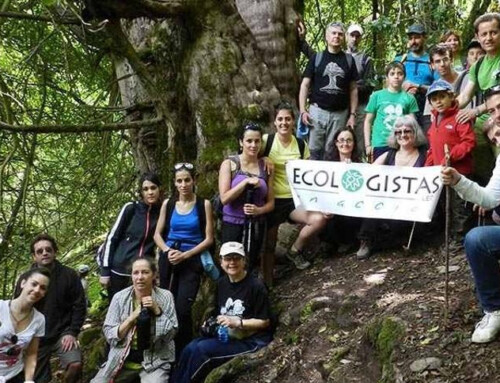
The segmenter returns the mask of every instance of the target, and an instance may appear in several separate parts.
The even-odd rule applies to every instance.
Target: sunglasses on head
[[[398,137],[404,134],[404,135],[408,135],[413,134],[413,130],[409,129],[403,129],[401,130],[396,130],[394,131],[394,135]]]
[[[183,169],[192,170],[194,169],[194,165],[192,163],[184,162],[179,162],[174,165],[174,170],[177,171]]]
[[[500,93],[500,84],[489,88],[484,92],[484,97],[487,98],[488,98],[493,95],[498,94]],[[497,79],[500,74],[500,73],[496,75]]]
[[[258,125],[254,123],[249,123],[245,125],[243,129],[244,131],[251,130],[261,131],[261,127]]]

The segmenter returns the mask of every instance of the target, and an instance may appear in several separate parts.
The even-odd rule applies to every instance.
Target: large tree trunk
[[[172,163],[179,160],[196,161],[204,177],[200,181],[202,190],[206,192],[216,185],[218,166],[227,152],[237,148],[237,130],[245,120],[259,121],[266,126],[271,122],[273,106],[283,97],[293,102],[297,92],[298,80],[295,64],[295,36],[296,14],[293,8],[293,0],[260,0],[150,1],[130,0],[125,2],[109,0],[100,4],[100,9],[93,9],[94,16],[114,16],[107,28],[112,40],[115,67],[124,105],[141,105],[128,116],[132,120],[163,116],[165,121],[158,126],[145,128],[130,133],[138,170],[158,170],[167,180]]]

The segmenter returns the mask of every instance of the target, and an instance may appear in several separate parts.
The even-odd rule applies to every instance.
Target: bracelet
[[[354,115],[352,116],[357,117],[357,113],[355,112],[351,112],[350,115]]]
[[[476,108],[475,109],[475,116],[478,117],[479,117],[480,113],[481,114],[479,110],[479,107],[478,107]]]
[[[159,305],[158,307],[160,311],[159,314],[155,315],[157,314],[154,315],[157,317],[161,316],[163,313],[163,311],[161,307]]]

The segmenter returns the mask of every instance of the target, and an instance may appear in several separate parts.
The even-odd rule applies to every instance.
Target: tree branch
[[[82,23],[76,18],[63,18],[59,19],[48,16],[38,15],[34,15],[26,13],[12,12],[6,11],[4,12],[0,11],[0,17],[6,18],[21,19],[36,21],[49,22],[60,24],[73,25],[79,25]]]
[[[132,129],[139,129],[146,126],[151,126],[163,121],[162,116],[148,120],[127,122],[128,123],[111,123],[107,124],[97,123],[92,124],[70,125],[71,124],[63,125],[11,125],[0,121],[0,129],[12,132],[21,133],[78,133],[95,132],[114,131]]]

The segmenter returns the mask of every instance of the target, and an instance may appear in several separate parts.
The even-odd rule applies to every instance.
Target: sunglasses
[[[183,169],[192,170],[194,169],[194,165],[192,163],[184,162],[179,162],[174,165],[174,170],[177,171]]]
[[[12,346],[5,352],[6,355],[11,356],[16,356],[20,354],[20,349],[16,349],[16,347]],[[15,334],[13,334],[10,338],[10,342],[14,345],[16,345],[18,341],[19,340],[17,335]]]
[[[260,131],[263,129],[260,126],[254,123],[247,123],[243,128],[244,131],[251,130]]]
[[[399,137],[403,135],[409,135],[414,133],[413,130],[409,129],[405,129],[403,130],[396,130],[394,131],[394,135],[397,137]]]
[[[484,96],[486,99],[493,95],[500,93],[500,85],[496,85],[494,86],[489,88],[484,92]],[[497,80],[499,78],[500,72],[496,76]]]

